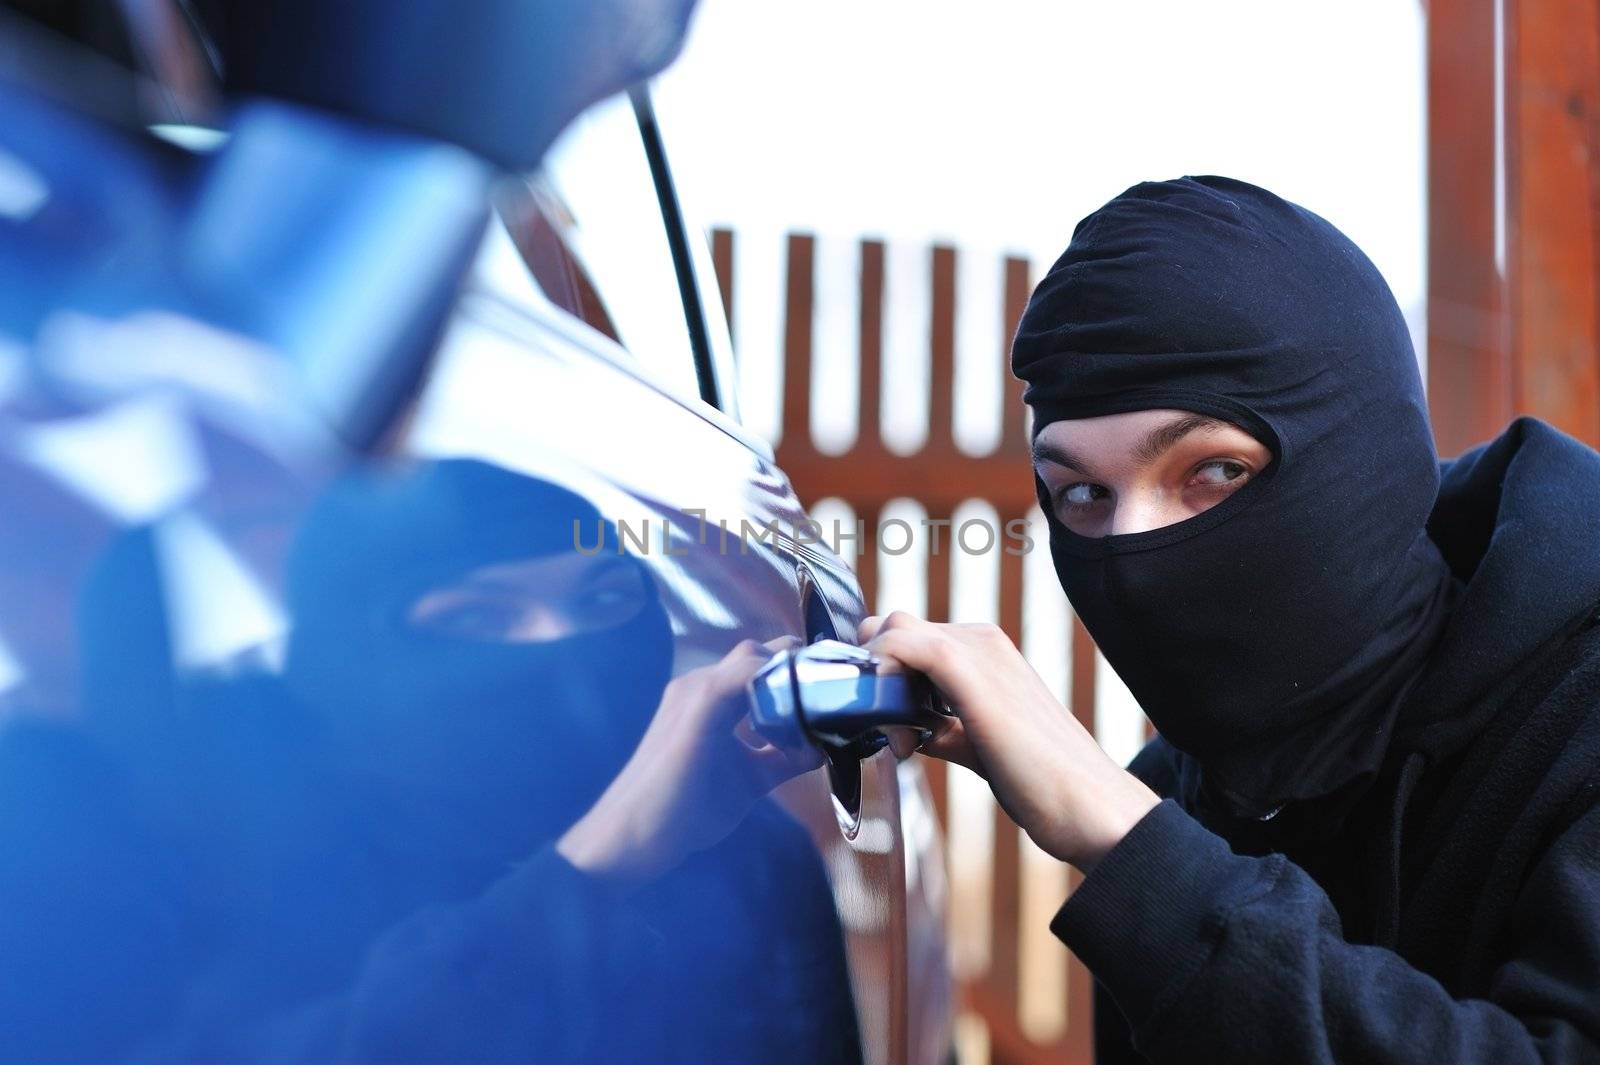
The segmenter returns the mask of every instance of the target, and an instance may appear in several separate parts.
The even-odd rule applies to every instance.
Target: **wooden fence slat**
[[[712,261],[715,270],[725,318],[728,324],[730,340],[736,347],[738,341],[734,324],[734,281],[735,236],[729,229],[717,228],[711,232]]]
[[[956,251],[952,247],[941,245],[934,247],[930,264],[932,296],[931,308],[930,353],[931,360],[928,441],[921,459],[925,462],[932,456],[944,456],[956,453],[954,441],[955,330],[956,300]]]
[[[1429,0],[1427,16],[1428,110],[1428,384],[1434,427],[1441,453],[1454,454],[1496,433],[1511,414],[1511,367],[1502,282],[1495,264],[1496,203],[1495,186],[1495,79],[1497,63],[1494,22],[1495,0]]]
[[[1022,646],[1024,613],[1023,594],[1024,556],[997,547],[999,552],[998,611],[999,625],[1018,647]],[[1026,521],[1026,512],[1014,510],[997,511],[997,520],[1002,531],[1014,521]],[[998,543],[1006,543],[1001,538]]]
[[[1031,292],[1030,264],[1027,259],[1011,256],[1004,260],[1004,290],[1002,352],[1004,380],[1001,441],[996,453],[1009,457],[1027,453],[1030,446],[1026,425],[1026,413],[1022,399],[1024,384],[1010,373],[1010,347]]]
[[[1079,721],[1093,736],[1095,728],[1096,680],[1096,648],[1081,620],[1074,613],[1072,618],[1071,653],[1070,659],[1072,666],[1070,710]]]
[[[1004,1005],[1005,1017],[991,1019],[991,1024],[1002,1019],[1008,1028],[1018,1027],[1017,1013],[1019,970],[1018,934],[1022,932],[1019,920],[1020,898],[1020,848],[1019,829],[997,804],[994,810],[994,837],[991,906],[991,941],[990,964],[983,980],[997,1002]]]
[[[856,516],[860,539],[857,549],[856,562],[856,575],[862,591],[863,600],[869,613],[877,613],[881,609],[878,603],[879,569],[877,526],[881,516],[880,509],[856,509]]]
[[[812,314],[815,287],[814,268],[815,239],[807,235],[791,234],[787,240],[782,415],[782,441],[793,449],[803,440],[808,451],[811,431],[811,394],[813,321]]]
[[[1600,113],[1600,11],[1592,0],[1506,0],[1506,228],[1512,360],[1516,386],[1511,398],[1517,410],[1533,413],[1591,445],[1600,445],[1600,337],[1597,333],[1596,218],[1596,120]]]
[[[946,763],[935,759],[924,759],[922,763],[938,822],[941,826],[949,824],[949,796],[948,767]]]
[[[939,550],[935,552],[931,530],[927,535],[928,550],[926,564],[926,613],[929,620],[944,622],[950,620],[952,561],[954,550],[950,525],[953,509],[929,507],[925,513],[930,529],[942,529],[938,543]]]
[[[1068,1027],[1062,1042],[1063,1060],[1089,1065],[1092,1060],[1093,976],[1074,953],[1068,961],[1067,1005]],[[1068,868],[1070,890],[1076,890],[1083,878],[1077,870]]]
[[[859,452],[882,452],[881,417],[883,318],[885,251],[882,241],[861,241],[860,257],[859,412],[857,441],[854,449]]]
[[[1097,650],[1086,628],[1074,611],[1071,621],[1071,657],[1072,669],[1070,710],[1091,735],[1095,734],[1096,676]],[[1069,961],[1068,988],[1068,1029],[1062,1051],[1087,1064],[1091,1051],[1092,994],[1093,978],[1081,961],[1074,954]],[[1081,879],[1074,869],[1069,875],[1069,882],[1074,890]]]

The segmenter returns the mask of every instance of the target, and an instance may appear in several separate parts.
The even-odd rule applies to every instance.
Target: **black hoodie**
[[[1098,864],[1051,926],[1096,974],[1096,1060],[1103,1062],[1417,1062],[1484,1063],[1600,1061],[1600,620],[1600,455],[1537,420],[1521,419],[1492,443],[1443,466],[1442,488],[1428,530],[1465,590],[1408,703],[1402,737],[1388,751],[1379,777],[1332,835],[1304,830],[1291,813],[1261,823],[1207,810],[1198,793],[1195,761],[1157,738],[1131,766],[1166,799]]]

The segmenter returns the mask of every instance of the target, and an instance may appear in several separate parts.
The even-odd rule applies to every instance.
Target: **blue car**
[[[952,1047],[940,835],[913,748],[937,701],[852,646],[864,609],[857,581],[804,511],[766,444],[740,426],[732,349],[702,233],[681,211],[646,79],[676,50],[687,4],[501,3],[468,22],[442,4],[217,4],[128,3],[114,27],[81,14],[6,18],[0,81],[0,945],[0,1044],[12,1062],[943,1062]]]

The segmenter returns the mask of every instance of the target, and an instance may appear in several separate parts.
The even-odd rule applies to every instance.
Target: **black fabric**
[[[1404,319],[1379,273],[1353,244],[1323,219],[1256,187],[1209,176],[1135,186],[1086,219],[1033,295],[1016,336],[1012,361],[1039,430],[1057,420],[1163,407],[1191,411],[1234,422],[1272,448],[1272,464],[1225,501],[1188,521],[1152,532],[1089,539],[1057,522],[1039,483],[1057,574],[1091,635],[1165,738],[1203,763],[1210,788],[1237,811],[1265,816],[1289,802],[1324,796],[1371,781],[1407,690],[1448,616],[1455,582],[1424,526],[1438,489],[1438,471],[1417,366]]]
[[[1600,1061],[1600,644],[1600,627],[1591,613],[1524,672],[1527,696],[1503,702],[1488,728],[1453,758],[1436,766],[1414,751],[1351,815],[1339,837],[1275,848],[1247,833],[1217,834],[1181,807],[1193,805],[1182,789],[1188,757],[1157,738],[1130,767],[1169,800],[1106,857],[1051,926],[1095,972],[1095,1061],[1103,1063],[1222,1061],[1242,1063],[1351,1062],[1559,1065]],[[1437,791],[1465,792],[1465,802],[1429,817],[1418,800]],[[1406,806],[1406,832],[1382,824],[1395,805]],[[1383,875],[1390,850],[1401,852],[1393,889]]]

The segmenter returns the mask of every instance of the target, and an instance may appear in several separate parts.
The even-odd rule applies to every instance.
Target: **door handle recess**
[[[919,748],[951,713],[931,683],[922,674],[884,669],[883,661],[864,648],[826,638],[804,647],[779,652],[749,681],[750,721],[755,730],[774,745],[793,750],[812,743],[824,754],[837,818],[846,836],[853,839],[860,828],[862,790],[861,761],[887,745],[890,730],[912,730]]]

